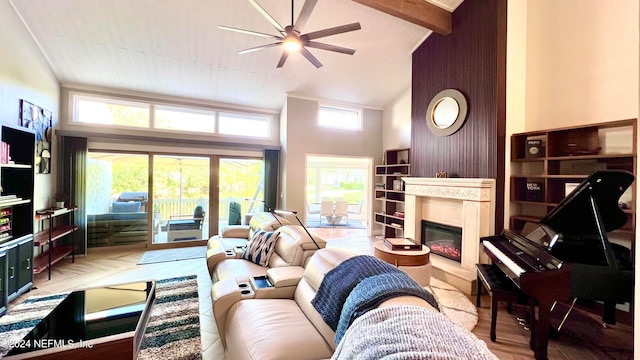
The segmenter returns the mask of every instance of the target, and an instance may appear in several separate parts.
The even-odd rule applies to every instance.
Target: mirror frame
[[[445,89],[436,94],[430,102],[427,109],[426,118],[426,122],[429,129],[432,133],[438,136],[448,136],[453,134],[459,130],[463,125],[466,119],[468,108],[466,99],[462,93],[455,89]],[[455,119],[450,126],[446,127],[437,126],[434,120],[434,114],[438,104],[439,104],[446,98],[451,98],[457,102],[459,111]]]

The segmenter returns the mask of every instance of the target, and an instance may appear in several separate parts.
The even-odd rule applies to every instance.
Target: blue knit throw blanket
[[[325,274],[324,278],[312,303],[325,322],[336,332],[340,326],[340,335],[336,334],[336,345],[353,320],[388,299],[398,296],[411,295],[421,297],[439,310],[437,303],[432,294],[422,288],[405,273],[395,267],[372,256],[364,255],[359,255],[346,260]]]
[[[383,302],[394,297],[412,295],[423,299],[439,311],[437,302],[431,293],[421,287],[405,273],[399,272],[384,273],[368,277],[359,282],[357,286],[351,291],[344,304],[341,313],[334,341],[337,346],[350,325],[360,316],[371,310],[375,309]]]

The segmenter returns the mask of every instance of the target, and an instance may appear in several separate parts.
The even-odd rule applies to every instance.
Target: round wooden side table
[[[392,250],[384,244],[383,240],[374,242],[374,256],[379,259],[395,266],[406,273],[421,286],[424,287],[429,285],[431,276],[431,265],[429,259],[430,250],[427,246],[423,245],[421,250]]]

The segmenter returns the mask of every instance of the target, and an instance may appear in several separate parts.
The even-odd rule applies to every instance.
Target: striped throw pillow
[[[277,240],[278,235],[274,235],[274,232],[269,232],[261,230],[255,232],[251,241],[249,242],[242,255],[242,259],[244,259],[265,267],[267,266],[270,257],[274,250],[274,246]]]

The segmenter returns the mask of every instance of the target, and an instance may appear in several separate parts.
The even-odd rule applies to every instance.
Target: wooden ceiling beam
[[[353,1],[378,10],[393,16],[429,29],[441,35],[447,35],[451,33],[452,29],[452,16],[450,12],[423,0],[353,0]]]

